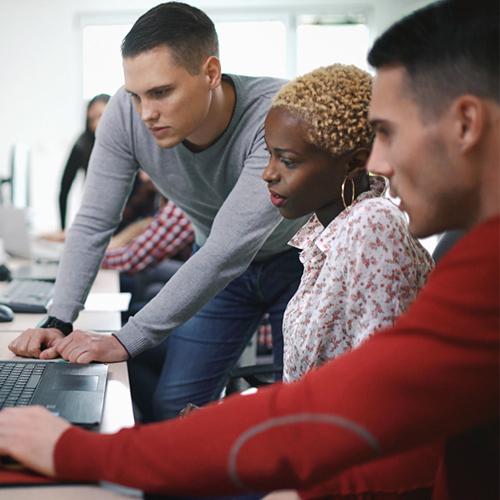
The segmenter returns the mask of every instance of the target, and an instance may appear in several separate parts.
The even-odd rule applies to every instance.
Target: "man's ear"
[[[462,153],[466,153],[479,142],[484,131],[486,116],[486,112],[484,102],[476,96],[467,94],[461,96],[454,101],[450,109],[452,118],[456,125],[454,129],[456,133],[455,138],[458,142]]]
[[[366,167],[368,159],[371,151],[366,148],[359,148],[352,153],[348,165],[349,176],[352,178],[360,174],[366,173]]]
[[[202,67],[202,71],[206,74],[209,79],[210,87],[212,90],[220,86],[222,77],[220,61],[217,57],[213,56],[209,56],[205,61]]]

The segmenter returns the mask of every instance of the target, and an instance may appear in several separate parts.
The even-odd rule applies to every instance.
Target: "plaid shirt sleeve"
[[[172,201],[168,201],[156,214],[154,218],[141,234],[135,238],[129,244],[107,251],[101,266],[106,269],[113,269],[130,274],[134,274],[148,267],[154,266],[163,260],[177,255],[185,261],[190,256],[194,242],[194,231],[190,222],[181,210]]]

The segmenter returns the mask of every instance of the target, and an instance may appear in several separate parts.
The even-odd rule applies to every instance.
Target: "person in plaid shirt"
[[[191,254],[195,238],[193,227],[183,212],[169,199],[164,205],[147,224],[139,235],[134,238],[127,244],[122,244],[115,247],[111,245],[107,250],[101,266],[106,269],[113,269],[130,274],[135,274],[147,268],[156,266],[163,260],[173,258],[185,262]]]

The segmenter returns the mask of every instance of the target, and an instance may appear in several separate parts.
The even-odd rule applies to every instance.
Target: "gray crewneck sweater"
[[[289,249],[287,242],[306,221],[307,217],[293,221],[285,221],[270,201],[268,190],[261,176],[268,163],[269,155],[265,150],[264,121],[271,104],[271,98],[284,84],[285,80],[224,75],[233,83],[236,94],[235,110],[228,128],[220,139],[208,149],[194,154],[181,144],[169,150],[159,148],[134,108],[129,95],[122,89],[110,100],[100,121],[86,181],[83,203],[69,231],[57,278],[53,301],[48,314],[73,323],[81,310],[100,266],[107,245],[117,225],[138,169],[143,169],[166,197],[175,202],[187,215],[195,227],[197,242],[201,247],[170,280],[156,297],[115,334],[132,357],[157,344],[192,316],[231,281],[242,273],[253,260],[264,260]]]

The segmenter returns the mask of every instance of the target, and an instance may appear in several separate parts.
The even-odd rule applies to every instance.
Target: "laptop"
[[[63,248],[64,243],[45,241],[34,238],[30,233],[26,209],[21,209],[10,206],[6,206],[0,205],[0,236],[3,240],[4,249],[9,255],[35,260],[49,262],[59,262]]]
[[[60,362],[28,361],[0,361],[0,407],[42,405],[55,414],[67,420],[71,423],[86,428],[92,428],[97,426],[101,423],[107,379],[108,365],[99,363],[83,364]]]

